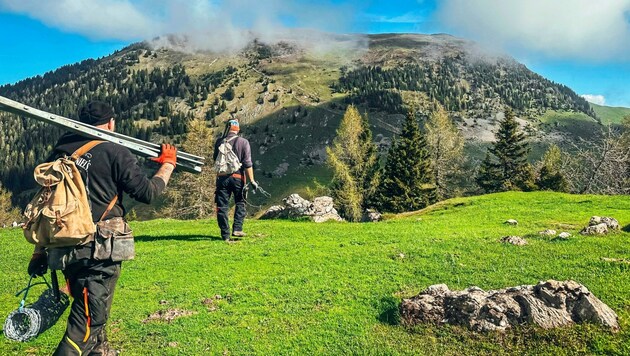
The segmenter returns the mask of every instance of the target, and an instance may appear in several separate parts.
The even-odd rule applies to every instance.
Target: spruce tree
[[[372,200],[372,196],[378,181],[378,159],[376,147],[372,141],[372,136],[366,116],[362,117],[356,107],[350,105],[346,111],[338,129],[332,147],[327,147],[328,164],[333,169],[333,178],[330,188],[332,196],[335,200],[342,216],[351,221],[361,221],[363,211]]]
[[[492,147],[488,148],[488,153],[479,170],[477,178],[478,184],[487,192],[491,192],[513,190],[533,190],[535,187],[532,167],[527,161],[527,156],[530,150],[525,134],[519,131],[519,126],[512,109],[506,109],[504,119],[500,121],[499,128],[495,135],[496,140]]]
[[[397,213],[407,211],[417,210],[427,206],[435,201],[435,188],[430,156],[425,138],[420,129],[414,111],[408,111],[400,137],[392,145],[388,153],[387,160],[382,175],[382,180],[378,190],[378,199],[380,208],[384,211]]]

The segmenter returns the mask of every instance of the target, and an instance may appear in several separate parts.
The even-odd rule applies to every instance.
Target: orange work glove
[[[160,164],[164,164],[167,163],[172,164],[175,168],[177,159],[177,149],[175,146],[168,144],[161,144],[161,152],[160,156],[153,158],[149,159]]]

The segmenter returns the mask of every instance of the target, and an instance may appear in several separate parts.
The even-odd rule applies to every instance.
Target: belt
[[[224,176],[228,176],[236,178],[240,180],[245,181],[245,176],[237,173],[232,173],[234,174],[219,174],[217,175],[222,177]]]

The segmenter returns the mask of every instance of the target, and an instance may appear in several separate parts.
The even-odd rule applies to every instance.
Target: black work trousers
[[[217,208],[217,218],[222,238],[227,240],[230,236],[230,227],[228,214],[229,212],[229,204],[230,196],[234,195],[235,204],[234,223],[233,221],[232,231],[242,231],[244,221],[246,214],[244,194],[244,183],[241,179],[231,176],[218,176],[216,182],[215,201]]]
[[[105,328],[110,312],[116,283],[120,274],[121,262],[114,262],[110,260],[100,261],[89,259],[84,259],[70,265],[63,271],[66,278],[73,301],[71,308],[66,331],[54,354],[55,356],[60,355],[108,355],[109,349]]]

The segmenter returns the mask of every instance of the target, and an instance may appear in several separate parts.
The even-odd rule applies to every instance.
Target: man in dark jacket
[[[93,140],[74,134],[66,134],[60,138],[51,155],[50,160],[66,155],[70,156],[81,148],[89,150],[76,159],[75,163],[83,178],[90,203],[93,221],[98,228],[94,238],[82,245],[47,249],[36,247],[28,269],[29,275],[44,275],[49,265],[53,269],[63,271],[73,300],[65,334],[53,355],[116,355],[115,351],[109,349],[105,329],[110,312],[115,286],[120,274],[121,261],[133,259],[134,255],[133,240],[130,229],[123,217],[126,212],[121,200],[123,192],[139,202],[150,203],[164,190],[176,165],[176,149],[170,145],[162,145],[161,155],[153,160],[162,165],[151,179],[143,172],[134,155],[125,147],[109,142],[102,142],[93,146],[84,146]],[[92,102],[79,110],[80,121],[106,130],[115,131],[114,113],[110,106],[101,102]]]
[[[238,136],[240,126],[237,120],[233,119],[228,121],[229,131],[225,136],[216,141],[213,157],[215,162],[219,153],[219,148],[224,141],[229,141],[235,154],[236,154],[242,166],[235,172],[224,174],[218,174],[216,181],[215,202],[217,206],[217,218],[221,233],[222,238],[226,241],[230,242],[230,229],[228,213],[230,196],[234,194],[235,206],[234,220],[232,228],[232,236],[243,237],[247,235],[243,232],[243,224],[246,214],[244,192],[244,187],[248,179],[255,190],[258,186],[254,178],[253,168],[250,145],[248,140]]]

